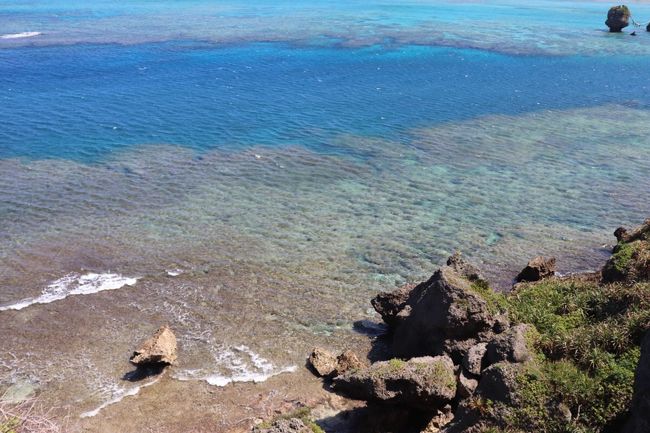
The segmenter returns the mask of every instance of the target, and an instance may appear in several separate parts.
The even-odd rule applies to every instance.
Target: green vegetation
[[[517,402],[509,408],[498,402],[489,410],[515,431],[558,432],[615,432],[620,428],[620,421],[625,415],[631,401],[634,373],[640,355],[639,340],[650,327],[650,283],[623,284],[617,283],[602,285],[595,281],[563,280],[552,279],[524,285],[498,302],[500,306],[506,306],[512,321],[533,324],[540,334],[531,337],[531,344],[534,348],[534,358],[517,377]]]
[[[13,418],[0,422],[0,433],[16,433],[19,431],[17,430],[20,425],[20,420],[16,418]]]
[[[619,273],[624,275],[626,273],[631,260],[641,242],[637,242],[627,243],[622,243],[618,245],[616,250],[612,257],[612,265]]]
[[[405,367],[406,362],[402,360],[397,358],[394,358],[388,361],[388,363],[389,367],[393,370],[400,370]]]
[[[504,295],[491,289],[486,281],[482,280],[477,280],[471,284],[470,289],[472,292],[482,297],[487,303],[489,312],[493,314],[499,314],[507,312],[509,307],[507,299]]]
[[[311,408],[303,407],[277,417],[272,420],[261,423],[258,427],[260,429],[267,429],[272,427],[273,422],[283,419],[289,419],[296,418],[301,420],[307,427],[311,429],[313,433],[325,433],[323,429],[317,424],[313,420],[311,414]]]
[[[456,390],[456,376],[441,362],[439,361],[432,364],[426,364],[424,363],[420,364],[416,364],[416,369],[420,368],[421,365],[425,368],[430,369],[429,377],[437,383],[451,390]]]

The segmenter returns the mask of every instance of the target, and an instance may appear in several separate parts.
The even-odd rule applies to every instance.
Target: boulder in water
[[[620,6],[615,6],[609,9],[606,22],[605,23],[609,28],[610,32],[621,32],[623,28],[628,26],[631,15],[630,11],[628,7],[624,5],[618,5]]]
[[[143,342],[137,350],[133,354],[130,359],[132,363],[139,366],[164,365],[172,365],[176,362],[177,356],[177,343],[176,338],[172,330],[166,325],[160,327],[152,337]]]

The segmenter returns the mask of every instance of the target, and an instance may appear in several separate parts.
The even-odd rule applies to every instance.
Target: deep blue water
[[[323,151],[336,151],[335,138],[341,134],[360,134],[408,141],[408,129],[491,114],[518,114],[547,109],[563,109],[615,103],[646,107],[650,102],[647,58],[513,56],[477,50],[410,46],[387,50],[380,47],[361,48],[299,48],[278,44],[253,44],[223,47],[185,41],[131,46],[109,45],[80,45],[0,50],[0,116],[4,123],[0,131],[0,159],[15,156],[35,158],[54,157],[93,161],[114,150],[143,143],[176,144],[201,149],[255,145],[301,144]]]

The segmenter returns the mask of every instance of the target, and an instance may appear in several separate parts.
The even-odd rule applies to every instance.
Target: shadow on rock
[[[343,411],[331,417],[321,419],[316,422],[325,432],[352,433],[418,433],[424,430],[431,423],[432,415],[405,407],[392,407],[387,411],[385,405],[374,405],[369,403],[368,406],[349,410]]]

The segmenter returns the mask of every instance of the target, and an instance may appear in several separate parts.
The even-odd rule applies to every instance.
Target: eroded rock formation
[[[134,352],[130,359],[133,364],[140,366],[159,365],[161,364],[172,365],[176,362],[177,356],[177,342],[173,331],[166,325],[159,328],[153,336],[142,343]]]
[[[529,261],[526,267],[519,273],[515,279],[518,282],[534,282],[554,275],[556,270],[556,259],[553,257],[546,258],[542,256],[538,256]]]
[[[618,5],[620,6],[615,6],[609,9],[606,22],[605,23],[609,28],[610,32],[621,32],[623,28],[628,26],[631,15],[630,11],[628,7],[624,5]]]

